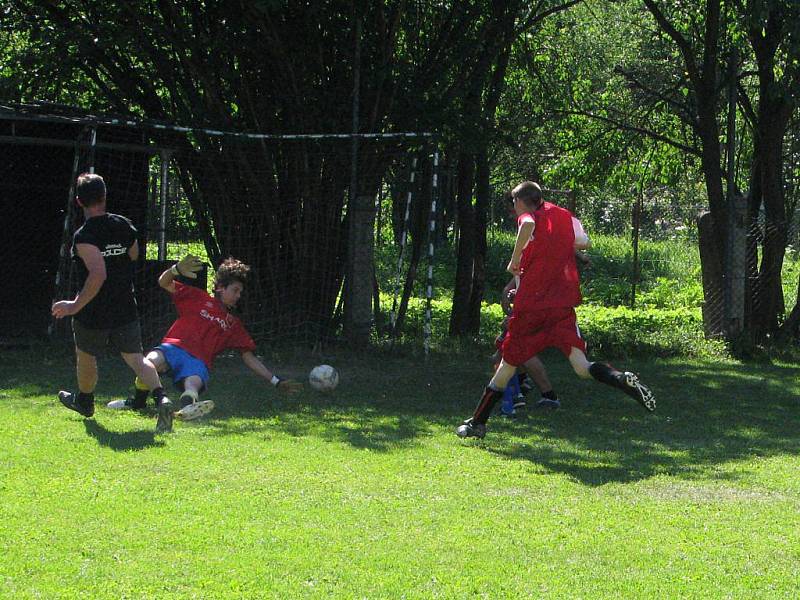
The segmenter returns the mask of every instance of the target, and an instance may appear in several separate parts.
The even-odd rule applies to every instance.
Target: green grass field
[[[626,360],[655,389],[660,406],[653,416],[610,388],[576,379],[560,355],[544,356],[564,406],[556,413],[530,412],[514,421],[493,419],[485,441],[459,440],[452,430],[471,411],[489,371],[480,353],[435,354],[426,362],[413,356],[331,354],[323,359],[339,367],[343,381],[331,396],[308,391],[294,397],[280,396],[249,373],[236,357],[219,360],[208,395],[219,409],[198,423],[177,423],[173,435],[154,436],[155,416],[98,409],[94,419],[86,420],[58,405],[54,391],[75,385],[70,351],[45,347],[4,351],[0,371],[0,598],[795,598],[800,587],[799,365],[677,359]],[[118,358],[101,363],[100,404],[129,388],[129,376]],[[279,373],[300,378],[320,359],[286,353],[265,358]]]

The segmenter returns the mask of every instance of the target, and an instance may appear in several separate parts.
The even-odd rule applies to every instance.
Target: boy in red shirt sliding
[[[163,272],[159,278],[159,285],[171,294],[178,313],[178,318],[169,329],[159,346],[146,355],[160,373],[171,369],[174,382],[184,390],[180,398],[181,408],[173,415],[182,420],[193,420],[210,412],[215,405],[211,400],[199,401],[199,395],[206,387],[214,358],[227,349],[238,349],[245,364],[256,374],[282,391],[291,393],[301,390],[302,384],[293,381],[281,379],[270,371],[254,353],[256,345],[239,319],[230,312],[240,299],[250,268],[240,261],[229,257],[222,263],[216,273],[213,296],[199,289],[174,280],[179,275],[195,279],[203,264],[196,256],[188,255],[179,262]],[[108,407],[117,409],[128,408],[140,409],[145,407],[147,395],[137,378],[135,397],[109,402]],[[157,432],[172,431],[172,415],[158,415]]]
[[[574,250],[588,248],[590,243],[579,221],[567,210],[544,201],[538,184],[526,180],[513,189],[512,194],[518,219],[518,234],[507,270],[519,280],[513,310],[508,326],[508,333],[502,345],[502,359],[492,379],[486,388],[472,416],[456,429],[458,437],[484,437],[488,418],[494,406],[503,396],[503,391],[518,367],[547,347],[556,347],[568,358],[577,375],[582,378],[590,378],[619,389],[636,400],[648,411],[655,411],[655,400],[652,392],[631,372],[621,372],[604,363],[589,362],[585,354],[586,345],[577,326],[574,307],[581,303],[578,274]]]

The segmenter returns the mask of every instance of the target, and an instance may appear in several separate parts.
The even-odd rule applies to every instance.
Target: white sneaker
[[[184,407],[175,413],[175,417],[183,421],[189,421],[197,419],[210,413],[214,408],[214,402],[210,400],[202,400],[204,401],[199,401]]]
[[[126,399],[119,399],[110,401],[106,405],[107,408],[117,410],[134,409],[133,402],[133,398],[128,398]],[[140,410],[142,410],[146,407],[142,406]]]

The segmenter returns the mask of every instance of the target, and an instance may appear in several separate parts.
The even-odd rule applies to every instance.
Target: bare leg
[[[626,371],[620,371],[608,364],[599,362],[589,362],[584,353],[576,348],[572,348],[569,359],[572,366],[578,376],[585,379],[592,378],[600,382],[620,390],[634,399],[646,409],[651,412],[655,410],[656,405],[654,396],[651,390],[641,382],[636,374]]]
[[[500,364],[497,369],[488,386],[494,390],[500,391],[504,390],[510,379],[517,373],[517,367],[506,363],[505,360],[501,360]]]
[[[83,416],[89,418],[93,416],[94,412],[94,391],[97,384],[98,378],[97,362],[95,356],[82,351],[76,345],[76,367],[78,387],[79,393],[76,395],[68,391],[59,391],[58,398],[61,403],[68,408],[77,412]]]
[[[577,348],[573,347],[569,356],[569,361],[575,372],[581,379],[590,379],[592,376],[589,370],[592,363],[589,362],[584,352]]]
[[[164,397],[163,386],[158,373],[166,370],[167,366],[163,356],[159,351],[151,351],[146,357],[140,353],[120,353],[124,361],[136,374],[134,385],[134,396],[126,400],[115,400],[109,403],[107,407],[116,409],[129,408],[140,410],[146,408],[147,399],[151,392],[157,408]]]
[[[200,393],[203,388],[203,381],[198,375],[193,375],[186,378],[183,382],[185,391],[184,393],[191,393],[195,395],[195,399]]]
[[[78,385],[79,392],[86,394],[92,394],[96,387],[98,379],[98,373],[96,357],[82,351],[76,347],[76,365]]]
[[[149,352],[146,356],[147,360],[151,362],[159,373],[163,373],[169,369],[169,365],[166,360],[163,354],[160,350],[154,349]]]
[[[536,355],[524,363],[524,368],[542,393],[552,391],[553,387],[550,381],[544,365]]]
[[[163,387],[157,369],[149,359],[144,357],[142,353],[122,353],[121,355],[126,364],[135,372],[138,379],[151,391]]]

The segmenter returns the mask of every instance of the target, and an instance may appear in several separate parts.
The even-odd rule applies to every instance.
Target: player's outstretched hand
[[[279,382],[277,386],[277,390],[282,393],[290,394],[294,394],[299,392],[303,390],[303,386],[300,382],[290,379],[284,379]]]
[[[187,254],[177,263],[176,267],[179,273],[183,276],[193,279],[197,279],[197,274],[203,267],[203,263],[198,257],[191,254]]]

